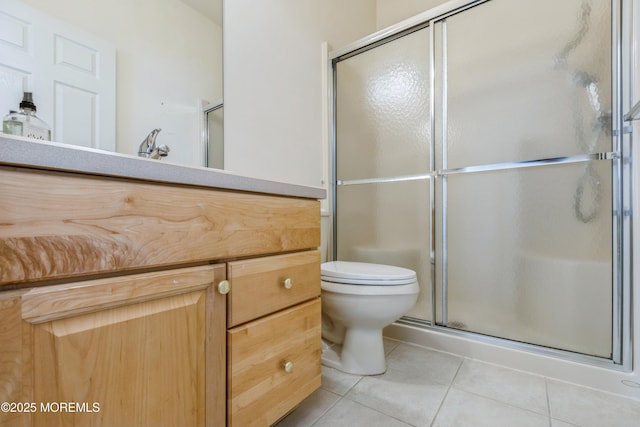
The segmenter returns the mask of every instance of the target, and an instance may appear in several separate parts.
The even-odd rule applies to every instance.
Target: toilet
[[[333,261],[321,264],[322,326],[323,349],[322,356],[322,364],[347,373],[362,375],[374,375],[386,372],[386,366],[382,334],[382,329],[408,312],[415,305],[419,292],[416,273],[409,269],[389,265],[344,261]]]

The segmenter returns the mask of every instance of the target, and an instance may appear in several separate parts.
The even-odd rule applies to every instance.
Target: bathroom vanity
[[[0,412],[0,426],[78,425],[195,426],[269,426],[287,413],[320,385],[320,208],[318,199],[326,196],[323,189],[256,180],[219,171],[165,164],[152,160],[0,136],[0,401],[10,404]]]

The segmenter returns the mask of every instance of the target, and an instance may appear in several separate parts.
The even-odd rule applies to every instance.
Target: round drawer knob
[[[289,289],[291,289],[293,285],[293,280],[290,278],[286,278],[283,282],[283,284],[284,288]]]
[[[283,363],[283,367],[286,373],[292,373],[293,371],[293,367],[294,365],[292,361],[287,361]]]
[[[224,295],[229,293],[230,289],[230,282],[226,280],[222,280],[224,281],[219,282],[218,287],[218,291],[219,293]]]

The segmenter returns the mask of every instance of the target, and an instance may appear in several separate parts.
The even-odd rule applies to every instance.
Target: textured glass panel
[[[611,161],[594,162],[472,174],[451,175],[447,179],[447,224],[448,326],[521,341],[608,358],[611,354],[612,302],[612,266]],[[437,246],[442,247],[441,234]]]
[[[424,319],[430,319],[431,302],[430,257],[428,241],[429,180],[418,181],[342,186],[337,188],[337,224],[338,242],[337,259],[351,261],[369,262],[400,266],[416,271],[421,290],[418,302],[408,316]]]
[[[535,159],[605,151],[611,151],[611,14],[609,1],[558,0],[492,0],[446,19],[445,51],[447,74],[440,77],[446,81],[448,122],[447,137],[449,168],[483,164]],[[444,66],[440,61],[435,69]]]
[[[224,154],[223,131],[223,113],[224,107],[222,107],[207,113],[208,147],[208,152],[207,167],[224,169]]]
[[[337,72],[336,85],[337,177],[341,180],[394,176],[427,172],[429,168],[430,129],[429,120],[429,29],[423,29],[340,62],[336,66]]]

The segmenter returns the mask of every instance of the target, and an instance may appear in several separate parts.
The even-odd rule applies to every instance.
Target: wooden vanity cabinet
[[[20,412],[0,412],[0,426],[223,426],[227,421],[227,381],[237,384],[245,365],[227,362],[227,352],[284,352],[291,342],[305,358],[295,364],[294,373],[310,371],[290,386],[304,385],[301,395],[319,387],[320,342],[319,285],[320,208],[318,200],[141,181],[0,165],[0,402],[12,402]],[[250,283],[264,283],[266,288],[249,292],[273,291],[259,277],[273,279],[286,270],[295,275],[290,299],[270,296],[244,300],[243,292],[222,295],[217,286],[227,275],[228,262],[231,283],[237,282],[242,290],[242,270]],[[227,349],[227,298],[232,311],[236,305],[263,307],[265,313],[238,311],[237,340]],[[254,334],[280,330],[266,339],[270,349],[264,350]],[[290,401],[269,416],[292,409],[296,403]],[[32,412],[23,409],[32,403],[38,406]],[[252,425],[267,425],[262,417]],[[55,405],[44,412],[40,404]],[[56,405],[72,403],[63,410]],[[260,394],[270,385],[263,382]]]

